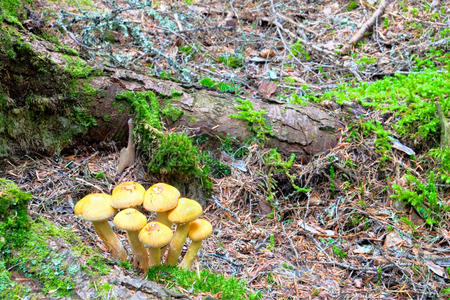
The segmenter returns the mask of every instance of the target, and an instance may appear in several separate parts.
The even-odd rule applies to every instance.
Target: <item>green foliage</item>
[[[194,293],[210,293],[214,295],[220,293],[220,299],[261,299],[260,293],[254,294],[249,291],[244,280],[238,280],[235,278],[228,278],[222,275],[212,273],[207,270],[203,270],[198,273],[184,270],[177,267],[163,266],[160,266],[149,269],[147,276],[148,279],[162,284],[174,284],[186,289],[188,289]]]
[[[347,5],[347,11],[351,11],[354,10],[359,7],[358,2],[359,1],[353,0]]]
[[[178,174],[183,174],[188,178],[192,177],[200,179],[202,186],[208,190],[212,187],[209,177],[209,167],[206,166],[202,168],[200,167],[201,155],[200,150],[194,145],[189,137],[183,133],[173,133],[163,135],[159,140],[159,146],[154,152],[148,164],[149,168],[152,173],[167,174],[174,176],[178,176]]]
[[[375,140],[374,144],[376,148],[376,152],[380,153],[383,155],[381,159],[382,163],[383,162],[391,159],[389,155],[392,147],[390,142],[391,140],[390,136],[393,134],[389,131],[385,130],[379,121],[374,122],[370,121],[366,121],[361,124],[362,130],[364,136],[368,136],[375,132],[377,137]]]
[[[294,56],[295,57],[301,57],[307,60],[310,60],[310,56],[309,54],[304,47],[301,41],[299,40],[297,40],[295,44],[292,45],[290,49],[292,54],[289,54],[290,57]]]
[[[450,148],[446,147],[444,150],[437,148],[432,149],[429,151],[429,155],[437,161],[437,168],[435,168],[435,171],[438,178],[443,184],[450,185]]]
[[[411,188],[404,188],[398,185],[393,185],[394,194],[391,197],[409,204],[425,219],[427,224],[432,226],[440,223],[438,222],[446,220],[444,216],[450,211],[450,206],[449,206],[438,200],[435,182],[435,176],[433,172],[430,172],[428,178],[428,183],[426,184],[422,183],[419,179],[409,174],[405,175]]]
[[[298,96],[297,93],[292,93],[291,97],[289,101],[291,103],[293,103],[302,106],[306,106],[308,104],[306,100],[302,97]]]
[[[236,114],[231,114],[229,117],[243,120],[247,122],[247,126],[251,132],[256,138],[259,141],[263,143],[267,140],[268,137],[273,135],[272,126],[268,124],[268,122],[264,116],[267,112],[265,110],[255,111],[253,105],[251,101],[237,98],[237,101],[241,103],[240,105],[236,105],[235,108],[239,112]]]
[[[292,153],[288,161],[284,161],[280,153],[274,147],[270,151],[263,156],[264,161],[267,167],[267,189],[268,195],[266,200],[274,206],[273,199],[274,201],[275,196],[273,191],[275,190],[277,183],[273,180],[273,176],[276,174],[284,173],[288,178],[291,185],[296,192],[303,193],[307,193],[312,189],[310,188],[301,187],[295,184],[295,180],[297,179],[297,176],[290,173],[290,169],[292,166],[295,159],[295,154]]]
[[[388,77],[370,84],[362,83],[359,87],[351,88],[344,85],[335,90],[327,92],[318,97],[314,95],[309,95],[317,102],[324,100],[334,100],[341,105],[344,101],[353,100],[359,101],[365,107],[392,113],[396,116],[392,125],[393,129],[401,136],[407,137],[430,145],[437,145],[439,128],[439,120],[436,116],[436,110],[434,102],[439,101],[445,115],[449,113],[450,107],[450,102],[448,95],[450,92],[450,74],[447,72],[438,72],[427,68],[426,70],[420,73],[413,73],[406,75],[397,75],[394,77]]]
[[[235,159],[241,159],[246,156],[248,155],[249,151],[246,144],[242,145],[241,144],[236,137],[232,137],[228,136],[223,139],[219,138],[221,141],[221,147],[223,151],[224,151]]]
[[[222,63],[232,68],[235,68],[242,67],[245,61],[245,56],[242,54],[225,54],[220,56],[219,56],[217,60],[220,63]]]
[[[116,97],[116,101],[129,103],[135,115],[134,122],[135,130],[138,134],[138,147],[143,153],[148,161],[148,168],[150,172],[162,175],[169,175],[186,182],[194,180],[198,180],[205,190],[210,190],[212,186],[209,176],[210,166],[201,166],[202,158],[202,154],[199,149],[195,146],[190,138],[183,133],[164,133],[160,114],[164,114],[160,108],[159,102],[154,93],[150,91],[146,92],[137,92],[125,91]]]
[[[63,53],[67,55],[74,56],[79,56],[80,54],[77,50],[64,45],[56,45],[55,48],[56,51]]]
[[[200,84],[208,88],[212,88],[218,90],[222,92],[231,92],[235,94],[240,94],[241,90],[239,89],[241,88],[240,84],[223,82],[219,82],[207,77],[200,79]]]
[[[341,258],[342,259],[343,259],[347,256],[347,252],[345,252],[341,249],[334,245],[332,245],[332,247],[334,254]]]
[[[215,81],[208,77],[204,77],[206,78],[201,78],[200,83],[202,85],[208,88],[212,88],[213,87],[216,85],[216,81]]]
[[[226,176],[230,176],[231,174],[231,168],[227,165],[224,164],[217,160],[212,158],[210,155],[203,153],[201,160],[202,164],[209,168],[211,176],[214,178],[222,178]]]

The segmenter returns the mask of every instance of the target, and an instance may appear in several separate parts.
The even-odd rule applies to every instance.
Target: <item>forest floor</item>
[[[444,59],[448,57],[448,7],[441,1],[389,1],[382,16],[343,57],[336,53],[376,11],[380,1],[303,1],[236,1],[160,2],[154,7],[133,1],[76,1],[68,3],[39,0],[41,16],[47,18],[48,30],[64,44],[77,49],[94,63],[109,67],[148,68],[157,76],[251,98],[255,101],[276,101],[302,104],[320,99],[323,108],[340,117],[344,125],[338,145],[326,153],[318,154],[308,161],[282,159],[255,141],[232,151],[223,145],[231,172],[228,176],[213,179],[213,192],[204,207],[204,215],[214,226],[214,234],[206,241],[194,269],[202,268],[244,279],[251,290],[261,292],[263,299],[363,299],[440,298],[448,289],[450,272],[449,183],[433,179],[429,172],[446,164],[430,154],[430,150],[439,148],[439,130],[419,137],[410,132],[419,129],[422,120],[413,120],[407,132],[396,132],[401,116],[396,112],[363,105],[369,96],[356,96],[349,91],[364,82],[371,82],[396,74],[413,75],[429,67],[437,74],[446,73]],[[17,161],[8,161],[0,176],[13,180],[22,189],[33,194],[30,210],[31,216],[42,216],[76,232],[86,244],[106,250],[90,226],[73,215],[74,203],[93,191],[110,193],[117,184],[130,180],[137,181],[147,188],[156,182],[146,171],[145,163],[139,160],[121,175],[117,175],[118,148],[112,143],[100,149],[84,146],[54,157],[29,156]],[[442,95],[421,97],[433,107],[436,99],[441,99],[446,113],[449,108],[448,83],[440,84],[444,86]],[[426,202],[423,206],[400,201],[393,196],[405,195],[407,191]],[[435,205],[426,201],[435,197],[438,209],[426,214],[423,209]],[[347,91],[327,98],[321,98],[328,90]],[[408,98],[397,90],[398,103]],[[245,154],[232,156],[240,151]]]

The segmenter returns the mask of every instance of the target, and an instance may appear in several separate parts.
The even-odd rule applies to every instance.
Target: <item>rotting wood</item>
[[[230,115],[238,113],[235,107],[239,103],[234,96],[205,90],[185,89],[175,82],[163,81],[147,76],[127,71],[126,73],[115,72],[113,79],[109,77],[99,77],[91,82],[94,88],[107,91],[112,90],[117,93],[123,90],[137,91],[146,91],[150,90],[162,96],[170,97],[174,90],[182,94],[180,98],[172,103],[173,106],[183,111],[183,115],[175,122],[168,121],[166,125],[168,129],[182,129],[189,135],[207,135],[211,137],[222,137],[231,136],[243,141],[251,137],[251,132],[243,120],[231,118]],[[264,116],[273,129],[273,136],[269,137],[266,147],[276,147],[281,152],[287,155],[293,153],[306,162],[312,155],[329,150],[336,145],[339,139],[342,125],[337,118],[317,105],[302,106],[293,104],[252,101],[254,110],[258,111],[263,110],[267,113]],[[104,98],[101,102],[111,102],[111,107],[114,100],[113,94],[105,93],[110,95],[108,99]],[[101,122],[92,130],[103,132]],[[93,115],[100,115],[95,106]],[[115,122],[108,122],[109,126]]]

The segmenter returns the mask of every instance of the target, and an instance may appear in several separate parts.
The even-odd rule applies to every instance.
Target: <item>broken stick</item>
[[[383,14],[386,7],[391,1],[392,0],[383,0],[380,4],[379,6],[372,16],[367,20],[350,40],[340,51],[341,55],[347,54],[353,45],[357,43],[360,39],[361,40],[364,35],[374,24],[377,19]]]
[[[123,172],[125,169],[133,164],[135,159],[135,145],[133,141],[132,135],[133,127],[132,119],[128,120],[129,131],[128,140],[128,144],[126,148],[121,149],[120,154],[117,170],[119,174]]]

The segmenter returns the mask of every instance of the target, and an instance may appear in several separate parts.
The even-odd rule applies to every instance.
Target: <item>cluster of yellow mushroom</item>
[[[164,253],[168,245],[169,250],[165,261],[165,265],[176,265],[187,237],[192,241],[180,265],[183,269],[189,269],[201,245],[203,239],[207,238],[212,232],[212,225],[206,220],[197,218],[203,213],[201,205],[194,200],[180,197],[180,192],[173,186],[163,183],[154,184],[147,190],[139,183],[128,181],[118,185],[113,189],[112,194],[98,193],[89,194],[77,202],[74,208],[74,213],[87,221],[91,221],[97,233],[115,258],[122,260],[127,260],[127,253],[107,221],[114,216],[113,223],[118,229],[126,231],[130,247],[134,255],[133,266],[145,271],[150,267],[161,264],[161,248]],[[156,213],[156,221],[147,222],[147,216],[138,210],[142,204],[145,210]],[[172,224],[176,224],[175,234],[171,231]]]

